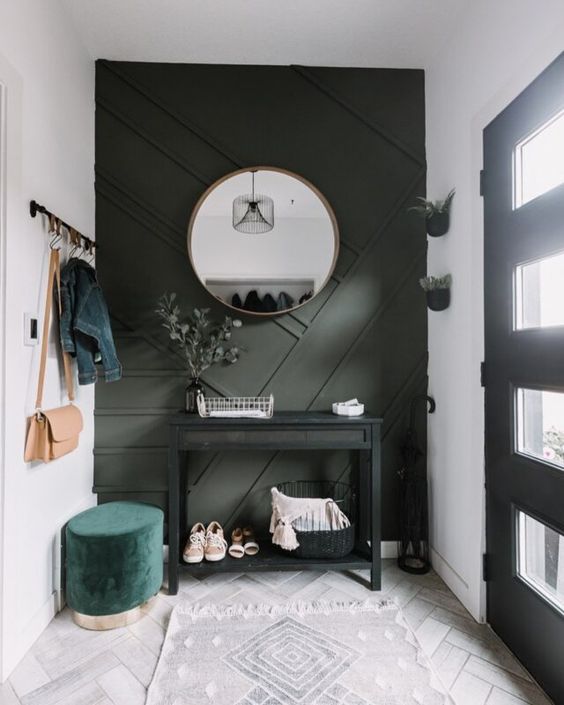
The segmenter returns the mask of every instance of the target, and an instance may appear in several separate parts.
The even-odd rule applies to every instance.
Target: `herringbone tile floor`
[[[342,573],[294,573],[216,574],[202,581],[183,575],[179,596],[169,597],[164,590],[147,609],[146,617],[130,627],[106,632],[88,632],[73,625],[68,609],[58,615],[18,666],[7,684],[0,688],[0,704],[5,705],[142,705],[158,658],[171,610],[178,600],[187,599],[193,602],[279,603],[288,600],[347,600],[379,595],[394,599],[403,610],[424,651],[431,659],[439,677],[457,705],[550,705],[548,700],[517,661],[488,627],[475,622],[436,574],[411,576],[400,571],[393,561],[385,561],[383,568],[383,588],[381,593],[370,593],[363,585]]]

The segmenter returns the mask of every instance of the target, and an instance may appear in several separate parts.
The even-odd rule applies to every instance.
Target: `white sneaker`
[[[205,526],[201,523],[197,523],[192,527],[188,541],[187,541],[183,551],[183,560],[187,563],[198,563],[202,561],[204,557],[204,549],[206,542],[206,531]]]

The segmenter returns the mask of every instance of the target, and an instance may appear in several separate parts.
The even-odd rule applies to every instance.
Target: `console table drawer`
[[[308,443],[325,443],[330,442],[336,445],[341,445],[344,447],[361,447],[369,444],[370,440],[369,435],[369,428],[363,427],[358,428],[336,429],[316,429],[307,431]]]
[[[192,429],[181,433],[179,446],[184,449],[205,449],[209,448],[222,449],[247,448],[251,447],[258,448],[290,449],[301,448],[360,448],[370,446],[369,427],[348,428],[344,429],[334,428],[267,428],[235,429],[231,430],[210,428],[208,429]]]

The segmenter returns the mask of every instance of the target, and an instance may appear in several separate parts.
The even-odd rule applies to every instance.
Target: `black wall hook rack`
[[[90,251],[94,248],[98,248],[99,247],[95,241],[81,233],[75,228],[71,226],[61,218],[47,209],[46,207],[40,204],[36,200],[31,200],[29,204],[29,210],[31,218],[35,218],[38,213],[46,215],[47,217],[51,217],[58,221],[60,225],[67,229],[67,231],[74,231],[77,235],[85,244],[84,248],[86,251]]]

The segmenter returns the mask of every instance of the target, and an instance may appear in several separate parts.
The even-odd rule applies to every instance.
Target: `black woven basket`
[[[300,530],[296,530],[296,534],[299,545],[291,554],[301,558],[307,559],[316,558],[341,558],[349,554],[354,548],[355,538],[356,498],[352,486],[344,483],[329,481],[294,481],[278,484],[278,490],[287,496],[299,498],[332,498],[350,520],[350,526],[343,529],[331,530],[320,530],[312,517],[306,516],[302,522]]]

